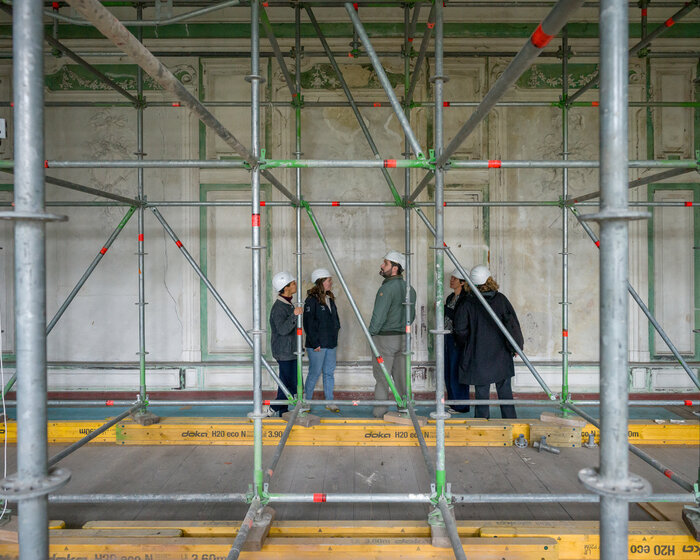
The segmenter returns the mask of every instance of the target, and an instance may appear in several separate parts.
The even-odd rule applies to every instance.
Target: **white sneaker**
[[[269,417],[277,417],[279,416],[278,411],[277,411],[273,409],[269,405],[265,405],[263,408],[262,412],[264,416]]]

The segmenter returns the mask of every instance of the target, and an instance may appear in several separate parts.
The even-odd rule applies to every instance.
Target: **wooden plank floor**
[[[72,472],[72,479],[62,493],[140,493],[245,492],[252,479],[253,448],[236,446],[119,446],[95,444],[77,451],[60,463]],[[270,487],[270,492],[376,493],[430,491],[429,478],[419,449],[398,447],[375,448],[359,447],[290,447],[285,449]],[[580,468],[598,465],[598,449],[562,449],[561,454],[539,453],[534,449],[469,447],[452,448],[446,452],[447,477],[454,493],[577,493],[585,491],[576,478]],[[233,520],[242,518],[247,508],[245,504],[229,505],[215,504],[133,505],[51,505],[49,518],[65,520],[68,527],[78,527],[90,520]],[[279,504],[275,506],[278,520],[425,520],[429,510],[425,505],[323,503],[319,504]],[[455,506],[457,519],[568,520],[598,520],[598,504],[467,504]],[[645,450],[682,476],[694,483],[698,467],[698,447],[645,446]],[[648,479],[656,492],[681,493],[680,487],[632,455],[629,470]],[[653,518],[634,503],[630,510],[630,520],[645,521]],[[16,448],[8,447],[8,472],[14,472]],[[267,466],[274,451],[272,447],[263,449],[263,466]],[[53,455],[62,448],[54,445],[48,454]]]

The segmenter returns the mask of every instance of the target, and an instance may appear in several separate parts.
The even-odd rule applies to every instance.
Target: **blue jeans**
[[[280,379],[294,397],[296,396],[297,388],[297,361],[295,360],[278,361],[279,367],[279,375]],[[281,414],[288,411],[288,405],[272,405],[271,408]],[[278,387],[277,394],[275,400],[286,400],[287,398],[281,388]]]
[[[311,348],[306,348],[309,360],[309,370],[305,385],[305,398],[307,401],[312,400],[315,387],[322,371],[323,375],[323,380],[324,396],[326,400],[332,400],[334,388],[334,372],[336,365],[336,348],[320,348],[319,352]]]

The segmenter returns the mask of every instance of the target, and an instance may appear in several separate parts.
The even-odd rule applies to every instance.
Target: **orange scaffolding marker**
[[[535,31],[531,37],[531,43],[537,48],[541,49],[545,47],[550,41],[553,37],[553,35],[549,35],[544,32],[540,23]]]

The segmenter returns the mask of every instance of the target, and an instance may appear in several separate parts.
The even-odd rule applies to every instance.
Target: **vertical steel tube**
[[[568,340],[569,329],[568,324],[569,311],[568,290],[568,244],[569,238],[568,233],[568,211],[566,207],[561,207],[562,223],[562,299],[561,303],[562,323],[562,387],[561,400],[566,401],[569,395],[568,370],[569,361]],[[568,160],[569,153],[568,148],[569,137],[568,132],[568,107],[566,103],[568,92],[568,59],[569,53],[567,28],[564,27],[562,38],[562,156],[564,161]],[[563,167],[562,172],[562,200],[568,200],[568,167]]]
[[[404,205],[404,228],[406,265],[405,270],[406,290],[404,303],[405,309],[405,352],[406,397],[408,402],[412,401],[412,372],[411,319],[410,315],[411,289],[411,209],[408,205]],[[404,89],[404,108],[406,119],[410,122],[410,114],[411,108],[407,90],[410,86],[410,53],[412,46],[409,37],[411,27],[410,8],[407,4],[404,8]],[[410,183],[411,175],[410,168],[406,167],[404,171],[404,194],[406,198],[410,195]],[[404,135],[404,159],[410,159],[410,147],[408,138]],[[414,14],[418,13],[420,9],[420,4],[414,6]]]
[[[140,384],[139,393],[141,402],[146,402],[146,370],[145,363],[146,359],[145,338],[145,258],[144,221],[145,209],[142,204],[138,209],[138,295],[139,331],[139,358]],[[143,160],[144,152],[144,144],[143,111],[144,107],[143,92],[143,71],[139,65],[137,69],[137,93],[138,103],[136,107],[137,111],[137,160]],[[144,168],[137,168],[137,198],[141,203],[145,202],[144,191]],[[143,4],[137,3],[137,19],[141,20],[143,16]],[[142,43],[143,28],[139,27],[137,31],[137,40]]]
[[[295,7],[295,81],[294,85],[295,125],[296,134],[295,157],[301,159],[301,77],[301,8],[298,3]],[[302,254],[302,209],[300,204],[295,207],[296,251],[297,305],[302,305]],[[302,368],[303,348],[301,331],[303,324],[303,315],[298,315],[297,321],[297,398],[302,399],[304,395]],[[296,198],[301,201],[301,168],[296,168],[295,175]]]
[[[600,355],[601,435],[600,474],[602,482],[609,487],[621,487],[628,479],[628,333],[627,329],[628,317],[627,292],[628,278],[628,229],[627,220],[613,215],[626,212],[628,205],[628,7],[622,0],[601,0],[599,21],[600,31],[600,161],[601,209],[600,235],[601,239],[600,260]],[[628,503],[624,498],[602,495],[600,500],[601,560],[611,560],[627,557],[628,523]]]
[[[46,353],[46,297],[45,222],[38,220],[20,220],[16,221],[14,231],[15,343],[16,347],[18,444],[17,457],[18,479],[24,481],[41,480],[47,476]],[[41,0],[25,0],[15,4],[13,16],[13,59],[15,174],[15,212],[40,213],[44,212],[44,169],[43,44],[42,6]],[[24,560],[48,558],[48,526],[47,495],[19,501],[19,559]]]
[[[444,193],[444,167],[435,167],[435,266],[434,270],[435,298],[435,332],[436,391],[436,491],[439,498],[445,493],[445,417],[444,393],[445,389],[444,374],[444,308],[443,304],[444,266],[444,209],[443,205]],[[441,2],[435,2],[435,74],[433,78],[434,84],[434,148],[437,160],[441,156],[443,149],[443,83],[444,79],[443,56],[443,7]]]
[[[253,329],[252,336],[253,340],[254,422],[254,495],[259,498],[262,492],[263,479],[262,462],[262,406],[261,367],[262,335],[261,307],[262,295],[260,232],[260,169],[257,164],[251,169],[252,213],[252,246]],[[259,0],[251,0],[251,73],[250,77],[251,91],[251,142],[252,156],[257,162],[260,157],[260,99],[259,95],[260,78],[259,23]]]

